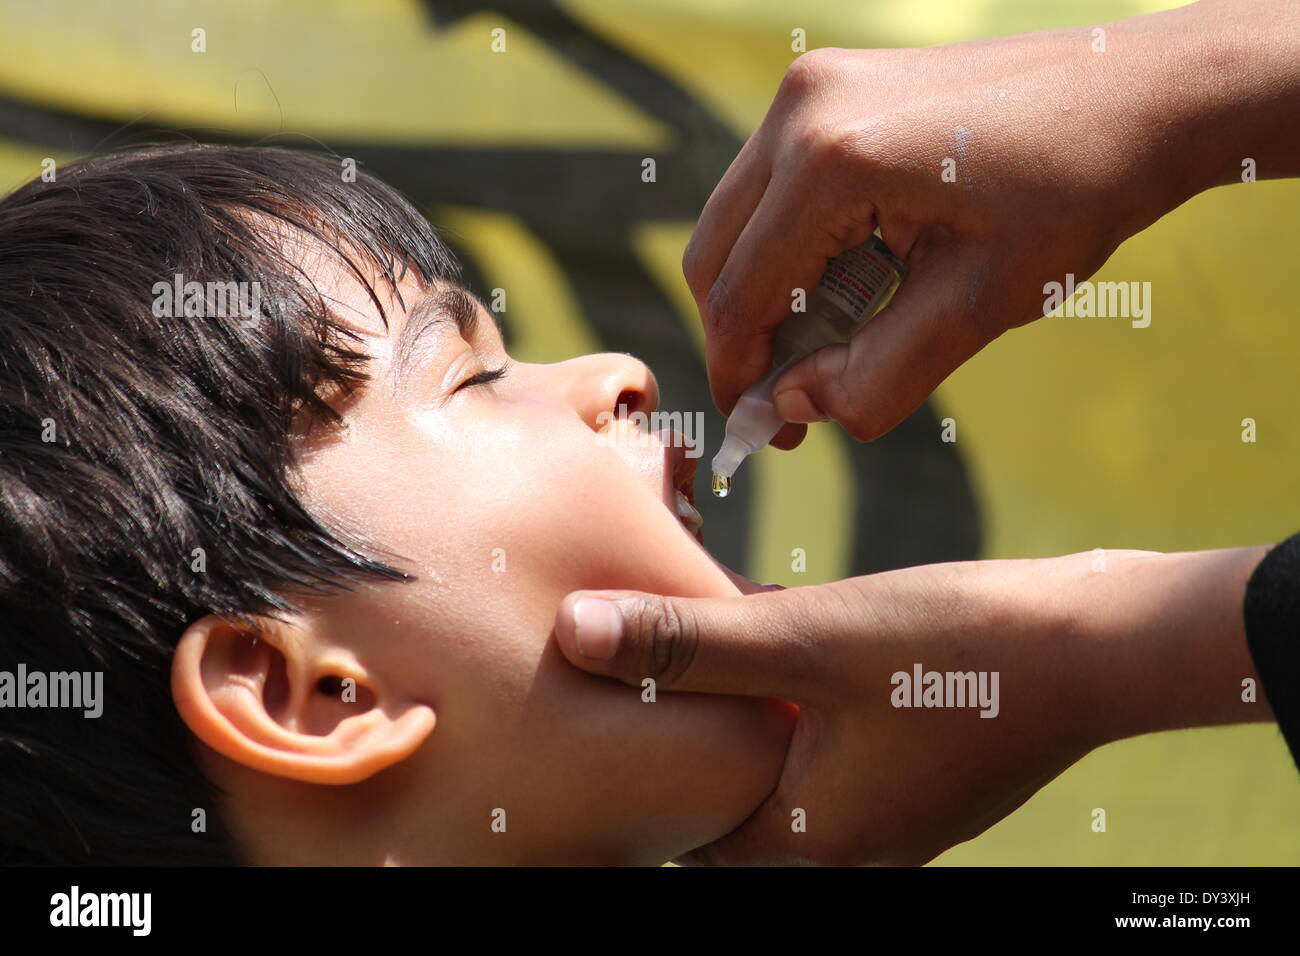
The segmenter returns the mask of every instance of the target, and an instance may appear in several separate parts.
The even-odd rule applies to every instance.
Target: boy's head
[[[524,365],[509,358],[491,313],[459,286],[456,262],[429,224],[392,190],[363,174],[348,182],[330,159],[275,149],[187,146],[138,150],[86,160],[0,200],[0,671],[104,673],[101,717],[70,709],[0,709],[0,858],[3,862],[218,863],[656,862],[718,837],[740,823],[776,783],[791,725],[788,707],[772,701],[672,693],[646,704],[638,691],[570,668],[550,638],[556,607],[575,588],[623,588],[698,596],[735,594],[742,582],[711,559],[676,515],[675,490],[690,485],[689,461],[616,413],[652,410],[658,398],[650,371],[626,355],[591,355],[555,365]]]

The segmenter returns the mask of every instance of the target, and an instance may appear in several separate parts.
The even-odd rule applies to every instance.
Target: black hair
[[[0,709],[0,864],[236,864],[244,861],[215,809],[222,792],[198,769],[170,692],[171,655],[186,626],[209,612],[241,620],[296,611],[291,596],[404,578],[372,544],[331,529],[293,494],[290,478],[303,419],[327,428],[339,421],[326,396],[353,391],[365,381],[365,355],[283,241],[286,234],[310,237],[342,257],[388,319],[367,265],[393,287],[411,269],[425,286],[460,276],[454,257],[425,218],[390,187],[327,156],[275,148],[183,144],[139,147],[83,159],[0,199],[0,671],[102,672],[104,702],[98,719],[75,709]],[[212,290],[234,281],[260,290],[260,315],[223,316]],[[181,282],[203,283],[202,316],[157,306],[162,286]],[[193,832],[194,809],[205,809],[206,831]]]

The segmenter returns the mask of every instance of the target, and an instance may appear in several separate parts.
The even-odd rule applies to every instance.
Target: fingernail
[[[622,636],[623,624],[621,616],[613,602],[597,599],[580,599],[574,607],[575,633],[575,643],[579,654],[583,657],[606,662],[615,656]]]
[[[823,421],[827,419],[826,414],[820,410],[803,389],[792,387],[774,394],[773,403],[777,414],[787,422],[806,423]]]

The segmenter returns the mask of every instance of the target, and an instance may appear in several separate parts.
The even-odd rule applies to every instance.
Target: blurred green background
[[[220,142],[269,142],[334,153],[397,185],[447,232],[478,292],[507,288],[510,351],[524,361],[548,361],[602,349],[633,352],[659,375],[665,408],[708,412],[707,452],[721,434],[705,383],[697,315],[680,273],[681,252],[710,190],[764,114],[790,61],[792,30],[805,30],[807,48],[929,45],[1048,28],[1090,25],[1180,4],[1128,0],[578,0],[452,0],[222,0],[218,2],[0,2],[0,193],[40,173],[45,156],[59,161],[133,141],[181,136]],[[1277,541],[1299,528],[1294,358],[1300,351],[1294,291],[1300,182],[1273,181],[1219,188],[1196,198],[1120,248],[1096,280],[1152,282],[1153,322],[1146,330],[1115,320],[1047,320],[1009,334],[954,375],[930,403],[885,439],[862,447],[819,425],[798,453],[758,455],[725,505],[702,496],[709,542],[720,557],[760,580],[802,585],[928,560],[1049,555],[1109,546],[1179,551]],[[1300,864],[1300,781],[1275,726],[1254,726],[1160,734],[1109,746],[1087,757],[987,834],[942,856],[940,864]],[[957,421],[957,443],[939,442],[939,419]],[[1091,832],[1092,808],[1107,810],[1107,833]],[[1258,441],[1241,442],[1241,419],[1257,421]],[[794,548],[807,552],[807,572],[790,570]],[[640,179],[645,157],[657,160],[656,182]]]

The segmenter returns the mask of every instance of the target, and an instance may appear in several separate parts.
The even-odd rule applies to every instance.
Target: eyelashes
[[[458,391],[464,388],[483,385],[498,381],[506,375],[507,371],[507,366],[503,365],[495,369],[482,371],[474,375],[467,379],[458,387]]]

